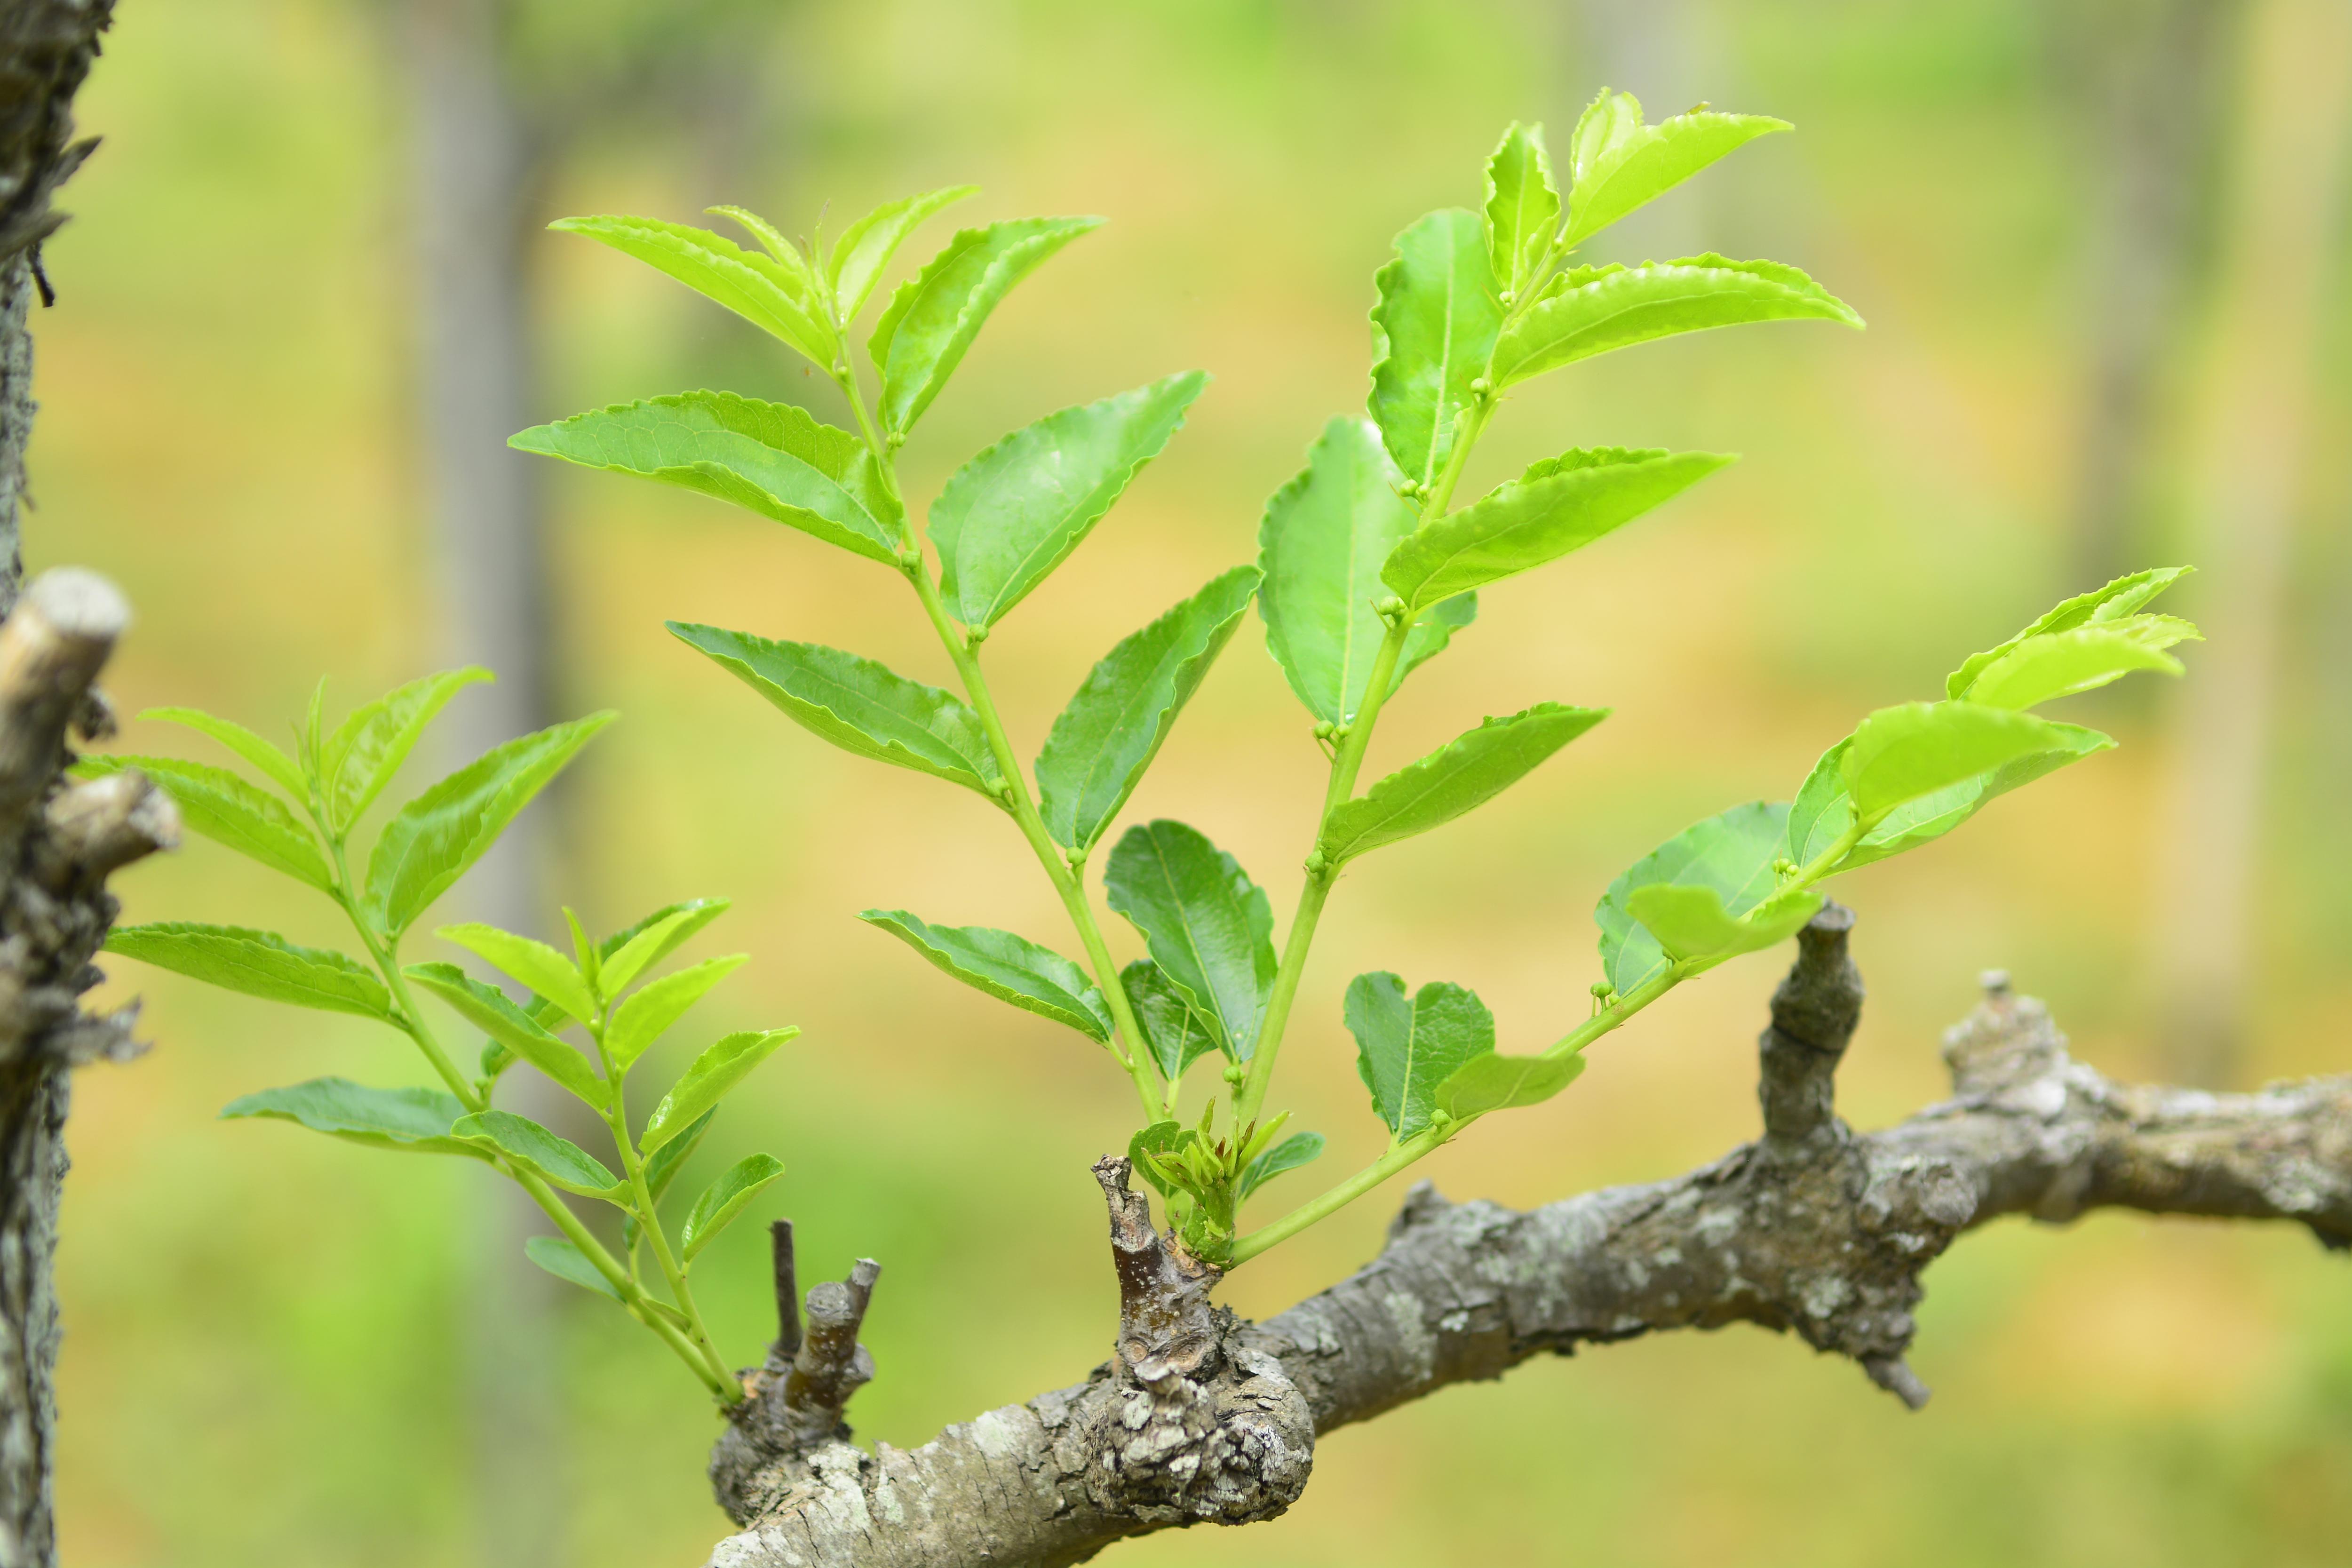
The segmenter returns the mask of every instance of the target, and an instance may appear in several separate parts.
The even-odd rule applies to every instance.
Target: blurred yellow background
[[[1405,688],[1374,766],[1541,699],[1614,706],[1616,716],[1477,816],[1363,861],[1333,900],[1277,1089],[1333,1152],[1260,1198],[1261,1220],[1377,1152],[1339,994],[1360,970],[1474,986],[1509,1050],[1555,1038],[1596,976],[1590,909],[1617,870],[1695,818],[1759,795],[1785,799],[1822,747],[1871,707],[1937,694],[1943,673],[2081,582],[2080,455],[2100,306],[2100,67],[2134,8],[2079,1],[806,0],[750,8],[727,115],[636,115],[594,104],[538,220],[738,201],[798,232],[904,192],[968,179],[987,188],[961,220],[1094,211],[1111,220],[1011,297],[905,453],[911,493],[927,498],[972,449],[1051,409],[1199,364],[1216,377],[1188,426],[1083,549],[987,647],[1009,721],[1029,748],[1095,657],[1255,545],[1263,502],[1331,413],[1361,406],[1367,310],[1391,236],[1428,207],[1464,204],[1502,125],[1541,118],[1555,147],[1604,80],[1643,92],[1654,118],[1706,99],[1797,123],[1736,156],[1601,247],[1769,256],[1807,268],[1870,321],[1700,335],[1574,368],[1517,395],[1473,484],[1570,445],[1671,445],[1745,459],[1652,519],[1485,595],[1480,622]],[[886,1268],[866,1336],[881,1370],[851,1411],[861,1437],[911,1445],[987,1407],[1077,1379],[1104,1353],[1113,1319],[1099,1201],[1086,1166],[1124,1145],[1132,1094],[1077,1037],[1003,1008],[851,917],[860,908],[996,925],[1071,948],[1058,909],[1016,835],[959,792],[829,750],[661,629],[665,616],[832,643],[943,681],[950,672],[909,595],[871,565],[716,504],[609,476],[552,473],[560,706],[619,709],[563,801],[551,899],[608,930],[677,898],[725,894],[737,907],[696,949],[754,957],[649,1066],[648,1083],[721,1029],[787,1022],[805,1028],[713,1130],[683,1187],[756,1147],[791,1173],[752,1217],[797,1220],[805,1279],[866,1253]],[[1909,1415],[1852,1367],[1749,1329],[1643,1341],[1453,1390],[1321,1445],[1313,1484],[1286,1519],[1246,1531],[1166,1534],[1112,1551],[1137,1564],[2340,1564],[2352,1540],[2352,1270],[2304,1234],[2100,1216],[2060,1233],[2008,1222],[1964,1240],[1929,1276],[1915,1363],[1937,1397]],[[330,676],[331,713],[434,667],[445,644],[426,562],[409,321],[418,303],[394,8],[337,0],[129,0],[80,106],[103,144],[64,203],[75,220],[47,247],[61,298],[37,322],[34,565],[98,567],[127,587],[142,617],[111,678],[124,711],[197,704],[273,734]],[[148,1058],[78,1080],[61,1262],[63,1552],[76,1566],[478,1563],[487,1489],[467,1386],[490,1176],[212,1119],[246,1090],[331,1072],[377,1082],[424,1081],[405,1042],[347,1018],[298,1014],[111,960],[106,996],[147,998]],[[2341,180],[2308,193],[2331,310],[2291,324],[2319,369],[2299,389],[2230,362],[2241,130],[2294,83],[2293,7],[2258,7],[2272,52],[2231,44],[2216,65],[2212,196],[2193,213],[2139,564],[2236,549],[2220,421],[2200,394],[2235,374],[2294,408],[2283,593],[2255,603],[2278,644],[2247,931],[2253,956],[2221,1088],[2347,1068],[2352,666]],[[1896,1119],[1943,1092],[1937,1035],[1971,1005],[1981,968],[2048,999],[2079,1055],[2119,1077],[2172,1071],[2160,954],[2203,823],[2183,834],[2174,778],[2201,744],[2177,692],[2116,689],[2064,714],[2125,742],[2003,802],[1953,838],[1847,879],[1869,999],[1841,1108],[1864,1125]],[[1453,1195],[1528,1205],[1709,1160],[1754,1131],[1752,1041],[1784,953],[1745,959],[1641,1017],[1569,1096],[1496,1120],[1418,1172]],[[672,1360],[605,1302],[556,1297],[562,1431],[528,1459],[562,1523],[555,1560],[586,1568],[698,1563],[725,1526],[702,1479],[708,1403]],[[549,344],[538,416],[719,384],[824,410],[796,361],[677,287],[595,246],[534,246],[534,307]],[[1324,776],[1254,619],[1215,668],[1129,812],[1182,816],[1228,848],[1287,913]],[[300,941],[340,938],[308,895],[205,840],[121,879],[128,918],[272,925]],[[1400,1195],[1387,1189],[1243,1271],[1224,1291],[1244,1313],[1281,1308],[1376,1251]],[[771,1333],[761,1226],[744,1224],[698,1271],[725,1347],[740,1361]],[[178,731],[131,724],[124,749],[206,752]],[[2227,572],[2159,606],[2209,619]],[[567,26],[614,26],[626,6],[572,13]]]

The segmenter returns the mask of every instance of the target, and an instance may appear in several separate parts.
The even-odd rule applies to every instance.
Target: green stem
[[[1575,1054],[1620,1026],[1696,972],[1675,963],[1626,994],[1613,998],[1585,1023],[1540,1054],[1548,1059]]]
[[[970,639],[955,630],[924,565],[912,519],[907,514],[898,484],[894,454],[869,415],[852,364],[845,355],[835,376],[856,415],[862,436],[902,517],[901,568],[956,669],[1009,789],[1001,802],[1013,817],[1051,882],[1080,939],[1117,1027],[1110,1052],[1134,1081],[1147,1123],[1172,1114],[1177,1085],[1169,1083],[1163,1095],[1147,1039],[1135,1018],[1082,881],[1076,874],[1066,855],[1046,832]]]
[[[1315,858],[1303,888],[1270,994],[1267,1008],[1235,1107],[1236,1125],[1247,1127],[1260,1116],[1318,923],[1337,871]],[[1370,674],[1364,704],[1344,737],[1333,763],[1317,832],[1318,847],[1332,813],[1349,799],[1411,627],[1410,622],[1401,616],[1391,624],[1376,654]]]
[[[614,1288],[631,1314],[663,1338],[722,1404],[738,1404],[745,1395],[731,1373],[659,1314],[637,1283],[544,1180],[534,1172],[501,1156],[492,1165],[514,1181]],[[381,940],[353,902],[344,845],[339,837],[329,836],[338,882],[333,892],[393,995],[396,1011],[395,1025],[407,1034],[467,1111],[477,1113],[488,1108],[488,1098],[458,1068],[425,1023],[387,941]]]
[[[1079,937],[1126,1047],[1123,1053],[1113,1047],[1136,1086],[1147,1123],[1161,1120],[1172,1112],[1175,1084],[1169,1085],[1163,1099],[1154,1061],[1118,978],[1115,964],[1081,882],[1063,851],[1045,827],[977,658],[966,638],[958,636],[927,573],[919,564],[906,573],[956,668],[1008,785],[1003,801],[1055,889]]]
[[[1337,1185],[1272,1223],[1236,1239],[1229,1266],[1233,1268],[1330,1215],[1442,1146],[1480,1118],[1474,1117],[1427,1129],[1393,1145],[1384,1155]],[[1688,976],[1681,965],[1675,965],[1612,1003],[1541,1055],[1552,1059],[1578,1052],[1629,1020]]]
[[[1281,957],[1256,1045],[1235,1105],[1237,1125],[1246,1127],[1260,1116],[1314,936],[1337,869],[1313,858]],[[1390,623],[1369,675],[1363,707],[1349,724],[1333,762],[1317,835],[1316,857],[1332,813],[1350,799],[1369,748],[1372,731],[1394,682],[1395,672],[1417,617],[1401,614]],[[1423,526],[1444,513],[1472,451],[1493,413],[1492,396],[1475,399],[1465,411],[1446,464],[1426,496],[1419,523]]]
[[[1434,1150],[1465,1123],[1428,1129],[1395,1145],[1379,1160],[1314,1199],[1265,1226],[1236,1238],[1227,1268],[1235,1267],[1330,1215]]]
[[[600,1027],[591,1031],[614,1091],[605,1119],[629,1181],[640,1230],[649,1243],[678,1308],[688,1320],[692,1341],[707,1366],[722,1385],[732,1386],[735,1380],[721,1357],[691,1295],[684,1272],[676,1260],[658,1216],[656,1205],[646,1177],[644,1164],[628,1132],[622,1079],[604,1047]]]
[[[616,1291],[631,1314],[662,1338],[723,1405],[740,1403],[745,1396],[738,1381],[723,1369],[714,1372],[714,1363],[677,1327],[656,1310],[651,1299],[551,1187],[534,1173],[500,1162],[499,1166],[529,1194]]]

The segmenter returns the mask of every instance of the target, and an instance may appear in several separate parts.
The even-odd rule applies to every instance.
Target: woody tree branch
[[[938,1568],[974,1563],[1073,1563],[1125,1537],[1193,1522],[1247,1523],[1278,1515],[1305,1486],[1316,1436],[1461,1382],[1496,1377],[1528,1359],[1671,1330],[1755,1323],[1844,1357],[1914,1409],[1929,1394],[1906,1363],[1922,1269],[1965,1232],[2010,1214],[2061,1224],[2094,1208],[2302,1224],[2333,1250],[2352,1247],[2352,1076],[2323,1079],[2240,1095],[2114,1083],[2071,1058],[2045,1007],[1989,975],[1983,1003],[1943,1041],[1954,1096],[1885,1131],[1857,1134],[1833,1114],[1833,1073],[1859,1016],[1863,988],[1847,950],[1852,913],[1832,904],[1808,927],[1759,1043],[1765,1135],[1706,1166],[1665,1182],[1601,1190],[1521,1213],[1488,1202],[1449,1203],[1426,1183],[1412,1189],[1381,1255],[1355,1275],[1260,1325],[1211,1307],[1178,1248],[1152,1233],[1115,1159],[1097,1167],[1110,1204],[1123,1320],[1112,1358],[1085,1383],[987,1413],[913,1450],[855,1448],[844,1427],[813,1446],[757,1455],[721,1444],[713,1476],[745,1531],[718,1546],[711,1568]]]

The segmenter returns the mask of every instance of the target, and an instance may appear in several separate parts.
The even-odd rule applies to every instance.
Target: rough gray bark
[[[63,1139],[71,1066],[130,1051],[129,1015],[98,1020],[80,1015],[75,999],[100,977],[89,962],[116,912],[102,880],[112,868],[176,838],[176,818],[168,802],[136,774],[62,789],[68,727],[101,733],[109,721],[93,683],[128,616],[113,589],[82,574],[51,574],[21,602],[20,507],[26,499],[25,459],[35,412],[28,313],[36,295],[47,298],[38,246],[63,220],[50,198],[95,143],[74,140],[71,107],[111,16],[111,0],[16,0],[0,8],[0,615],[9,617],[0,631],[0,1568],[47,1568],[54,1561],[52,1380],[59,1331],[51,1272],[66,1158]]]
[[[50,197],[96,144],[73,139],[72,100],[99,51],[99,37],[111,20],[112,0],[12,0],[0,9],[0,616],[12,610],[22,579],[18,509],[23,493],[25,451],[35,409],[30,396],[31,351],[26,319],[33,295],[47,291],[39,269],[38,247],[66,218],[50,205]]]
[[[1304,1489],[1315,1436],[1462,1381],[1494,1378],[1528,1358],[1672,1330],[1755,1323],[1854,1361],[1873,1381],[1916,1409],[1928,1394],[1906,1363],[1922,1269],[1965,1231],[2010,1214],[2061,1224],[2093,1207],[2303,1223],[2329,1248],[2352,1247],[2352,1078],[2324,1079],[2243,1096],[2112,1083],[2070,1057],[2046,1010],[1990,975],[1982,1005],[1944,1039],[1955,1095],[1888,1130],[1858,1135],[1832,1113],[1833,1072],[1860,1013],[1861,984],[1846,952],[1851,913],[1831,905],[1807,931],[1759,1045],[1765,1136],[1693,1173],[1662,1183],[1603,1190],[1522,1213],[1483,1201],[1451,1205],[1424,1182],[1409,1194],[1381,1256],[1353,1277],[1260,1325],[1211,1307],[1128,1202],[1121,1160],[1097,1168],[1110,1198],[1124,1311],[1113,1358],[1082,1384],[987,1413],[914,1450],[855,1448],[844,1431],[810,1446],[761,1452],[730,1438],[714,1457],[714,1481],[746,1529],[716,1549],[711,1568],[938,1568],[982,1563],[1052,1565],[1082,1562],[1123,1537],[1197,1522],[1247,1523],[1278,1515]]]
[[[66,1156],[62,1140],[72,1067],[131,1055],[135,1006],[106,1018],[81,1014],[77,998],[101,977],[91,962],[118,910],[103,881],[114,868],[177,841],[177,816],[168,799],[135,772],[66,786],[68,728],[97,737],[112,727],[93,682],[128,620],[127,607],[112,587],[87,573],[57,570],[32,584],[0,630],[0,1568],[47,1568],[54,1562],[52,1374],[59,1331],[51,1270]]]

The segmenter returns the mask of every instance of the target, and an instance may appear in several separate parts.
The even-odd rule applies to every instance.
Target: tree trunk
[[[2189,1083],[2219,1083],[2231,1078],[2253,1006],[2251,971],[2264,798],[2274,744],[2272,711],[2278,681],[2293,536],[2301,515],[2315,372],[2314,327],[2325,292],[2324,263],[2352,135],[2352,19],[2338,0],[2265,0],[2252,11],[2231,184],[2234,191],[2204,424],[2198,514],[2184,555],[2200,568],[2193,609],[2211,641],[2198,647],[2174,717],[2168,873],[2163,889],[2158,973],[2166,1035],[2176,1073]]]
[[[2164,383],[2190,331],[2190,288],[2218,163],[2213,146],[2243,10],[2242,0],[2091,0],[2075,7],[2077,69],[2069,73],[2096,115],[2084,304],[2092,341],[2075,500],[2074,584],[2085,589],[2135,568],[2156,535],[2150,514],[2162,458]]]
[[[21,1004],[63,982],[68,1016],[94,940],[84,930],[69,931],[66,948],[0,952],[0,986],[21,985],[13,1016],[0,1018],[0,1568],[46,1568],[54,1562],[52,1383],[59,1331],[51,1272],[66,1156],[62,1138],[74,1048]],[[25,496],[25,457],[35,411],[28,315],[34,298],[47,289],[39,272],[38,246],[62,220],[48,199],[89,149],[72,141],[71,104],[110,18],[111,0],[17,0],[0,14],[0,616],[16,610],[22,578],[19,510]],[[14,806],[4,926],[25,913],[20,858],[38,836],[26,832],[26,806],[55,784],[56,756],[19,752]],[[30,727],[11,711],[0,717],[13,732]],[[80,678],[85,689],[97,667],[91,662]]]
[[[535,357],[527,303],[526,251],[535,157],[502,64],[502,0],[412,0],[408,45],[414,155],[413,218],[419,251],[415,279],[416,385],[446,661],[488,666],[499,679],[452,708],[442,734],[459,760],[553,721],[552,631],[539,466],[504,443],[533,419]],[[561,1431],[552,1281],[525,1259],[523,1241],[545,1228],[541,1215],[520,1190],[498,1182],[477,1211],[467,1324],[470,1423],[478,1489],[478,1552],[486,1568],[534,1568],[563,1557]],[[522,817],[469,874],[459,897],[464,917],[547,936],[543,871],[552,834],[545,806]],[[544,1079],[524,1073],[509,1081],[513,1110],[560,1127],[566,1111]]]

